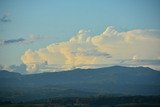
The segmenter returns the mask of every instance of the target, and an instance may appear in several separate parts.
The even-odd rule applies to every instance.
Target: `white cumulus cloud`
[[[86,30],[81,30],[74,36],[69,40],[64,42],[58,43],[54,43],[50,45],[45,48],[41,48],[38,50],[32,51],[34,50],[28,49],[21,58],[23,63],[27,65],[27,70],[31,73],[46,71],[56,71],[67,70],[77,68],[92,68],[99,67],[102,65],[116,65],[121,63],[121,61],[131,59],[136,59],[138,55],[138,59],[143,60],[160,60],[158,59],[160,52],[160,48],[159,50],[160,44],[160,30],[149,29],[143,30],[137,29],[139,30],[133,30],[124,32],[120,32],[115,29],[115,28],[111,26],[112,27],[107,27],[107,29],[99,35],[93,36],[88,35]]]

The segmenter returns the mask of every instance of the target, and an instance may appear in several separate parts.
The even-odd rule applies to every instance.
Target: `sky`
[[[66,70],[79,67],[80,68],[91,68],[112,65],[139,66],[145,66],[160,70],[160,65],[160,44],[160,21],[159,23],[160,15],[160,0],[13,0],[0,0],[0,66],[5,66],[25,64],[28,72],[33,73],[39,71],[54,70],[52,71],[61,70]]]

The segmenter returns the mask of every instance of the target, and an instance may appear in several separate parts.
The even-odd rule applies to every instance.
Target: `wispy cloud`
[[[19,43],[24,44],[32,43],[40,39],[42,39],[42,37],[40,36],[34,35],[32,35],[27,38],[22,38],[12,39],[4,40],[0,40],[0,46],[10,45],[11,44],[15,44]]]
[[[119,32],[113,27],[108,27],[105,31],[98,35],[94,36],[89,36],[85,30],[81,30],[74,36],[68,41],[63,42],[49,45],[45,48],[40,48],[39,50],[33,51],[30,49],[27,50],[21,58],[23,63],[27,65],[27,70],[32,73],[33,72],[42,71],[45,69],[49,70],[47,71],[60,70],[66,70],[76,68],[88,68],[99,67],[105,65],[120,65],[118,64],[124,65],[127,59],[128,60],[141,60],[141,63],[137,61],[136,61],[134,65],[142,64],[140,65],[146,66],[153,65],[151,61],[146,62],[142,60],[157,60],[160,56],[159,57],[160,50],[159,45],[160,47],[160,38],[156,35],[160,35],[160,30],[152,29],[140,30],[142,29],[128,31],[124,32]],[[133,61],[129,61],[131,66]],[[156,65],[154,64],[155,67]]]
[[[11,22],[11,18],[10,20],[9,15],[6,14],[4,15],[0,18],[0,21],[6,23],[7,22]]]
[[[24,42],[26,40],[22,38],[17,38],[19,39],[15,39],[5,40],[1,41],[1,44],[4,45],[16,43]]]

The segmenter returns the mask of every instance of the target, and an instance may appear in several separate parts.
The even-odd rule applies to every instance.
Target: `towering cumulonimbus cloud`
[[[110,26],[102,33],[98,35],[94,36],[89,36],[85,30],[81,30],[74,36],[68,41],[63,42],[59,43],[54,43],[50,45],[45,48],[40,48],[39,50],[33,51],[30,49],[27,50],[21,58],[23,63],[27,65],[27,70],[31,73],[39,72],[44,71],[56,71],[67,70],[77,68],[90,68],[101,67],[101,65],[114,65],[121,64],[122,61],[135,58],[138,58],[138,60],[159,60],[160,56],[160,30],[153,29],[139,30],[134,30],[123,32],[116,31],[114,27]]]

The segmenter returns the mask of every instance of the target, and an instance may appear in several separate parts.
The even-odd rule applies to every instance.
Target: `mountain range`
[[[130,96],[138,95],[142,95],[146,96],[153,95],[160,95],[160,72],[149,68],[147,67],[127,67],[117,66],[113,66],[111,67],[92,69],[76,69],[68,71],[56,72],[51,72],[35,74],[29,74],[23,75],[19,73],[11,72],[3,70],[0,71],[0,101],[8,101],[8,100],[13,102],[28,101],[51,98],[60,97],[84,97],[89,96],[106,95],[111,96],[132,95]]]

